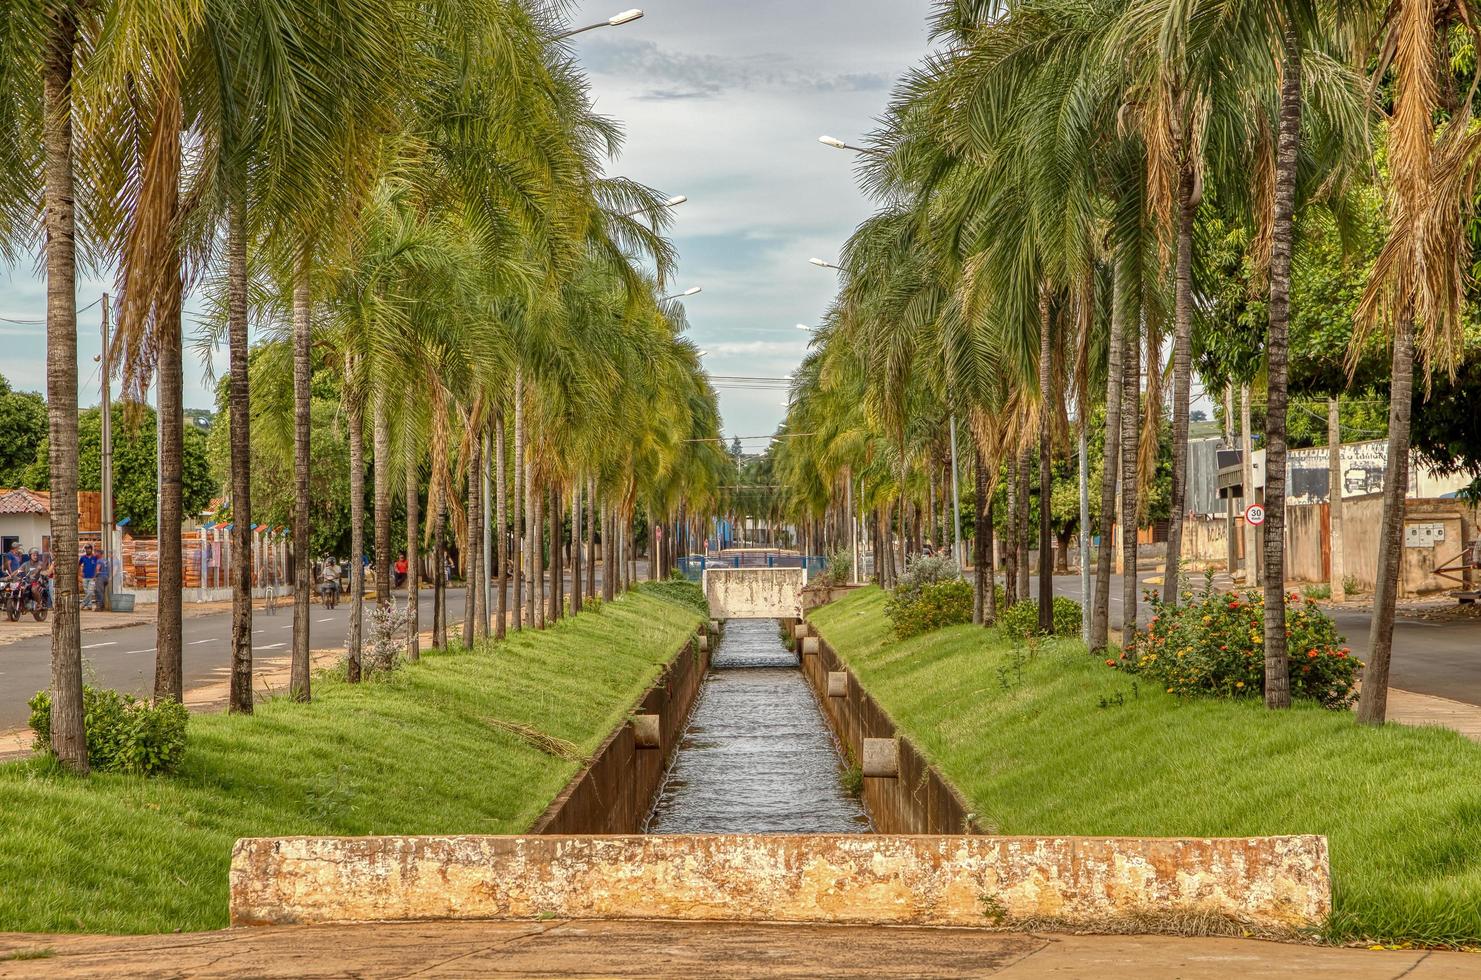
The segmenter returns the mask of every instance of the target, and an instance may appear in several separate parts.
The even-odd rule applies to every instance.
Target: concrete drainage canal
[[[698,700],[644,829],[654,834],[771,833],[857,833],[871,830],[869,817],[859,799],[844,789],[839,748],[800,670],[798,656],[783,646],[777,620],[731,619],[726,624]]]

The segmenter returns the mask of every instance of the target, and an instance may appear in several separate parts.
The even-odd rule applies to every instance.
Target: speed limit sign
[[[1263,524],[1265,520],[1265,509],[1260,505],[1256,504],[1252,504],[1245,511],[1244,516],[1247,523],[1252,526],[1258,526]]]

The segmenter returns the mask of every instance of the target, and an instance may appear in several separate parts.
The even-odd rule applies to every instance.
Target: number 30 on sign
[[[1252,526],[1258,526],[1264,523],[1266,514],[1264,509],[1261,505],[1253,504],[1248,507],[1244,513],[1245,521]]]

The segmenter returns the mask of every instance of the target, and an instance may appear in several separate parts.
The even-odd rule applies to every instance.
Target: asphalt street
[[[1390,681],[1392,687],[1481,706],[1481,619],[1438,621],[1401,617],[1395,625]],[[1367,660],[1371,615],[1365,611],[1329,610],[1346,642],[1359,660]],[[1123,619],[1122,576],[1112,576],[1109,618],[1113,629],[1120,629]],[[1080,581],[1078,575],[1054,577],[1054,593],[1080,600]],[[1144,626],[1150,614],[1147,604],[1138,601],[1138,621]],[[1144,580],[1137,595],[1159,587]],[[1037,582],[1035,578],[1029,595],[1036,595]]]
[[[152,623],[133,627],[87,630],[83,635],[84,675],[86,682],[143,696],[152,692],[155,660],[155,627]],[[50,685],[50,636],[44,635],[0,646],[0,732],[28,724],[28,699]],[[191,617],[187,606],[183,626],[184,687],[188,691],[229,677],[230,611]],[[290,646],[293,615],[291,604],[280,607],[274,616],[256,608],[253,621],[253,654],[265,657],[283,657]],[[350,604],[343,599],[333,611],[315,601],[311,607],[310,645],[312,649],[344,648],[350,621]],[[448,590],[447,608],[450,623],[461,623],[465,590],[457,584]],[[433,609],[431,588],[420,590],[419,623],[423,631],[431,629]],[[370,610],[367,603],[362,627],[368,631]],[[397,593],[399,605],[405,603],[405,591]]]

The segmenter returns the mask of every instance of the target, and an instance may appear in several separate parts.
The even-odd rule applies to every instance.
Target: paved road
[[[1405,617],[1396,622],[1391,673],[1391,686],[1409,691],[1441,697],[1481,706],[1481,620],[1433,621]],[[1333,615],[1340,632],[1359,659],[1366,659],[1371,618],[1366,611],[1336,610]],[[1122,576],[1112,576],[1110,614],[1112,628],[1119,629],[1122,622]],[[1079,599],[1079,577],[1075,576],[1055,576],[1054,589],[1056,594]],[[1146,605],[1139,602],[1139,622],[1144,624],[1150,614]],[[1143,580],[1141,592],[1158,587]],[[1035,596],[1038,582],[1034,579],[1030,594]]]
[[[155,626],[151,624],[115,629],[89,630],[83,634],[84,675],[88,682],[142,696],[152,691],[155,656]],[[25,726],[30,715],[26,702],[36,692],[50,686],[50,635],[0,645],[0,731]],[[228,677],[230,611],[183,619],[184,688],[188,691]],[[283,656],[290,647],[293,609],[289,604],[270,617],[259,608],[254,614],[253,633],[254,654],[265,656]],[[332,612],[316,602],[311,606],[311,649],[344,647],[350,620],[348,601],[343,601]],[[461,622],[464,604],[464,589],[459,585],[449,589],[447,605],[450,623]],[[419,621],[424,631],[431,628],[433,610],[431,588],[420,590]],[[367,606],[364,629],[369,629]],[[405,592],[397,593],[404,604]]]

